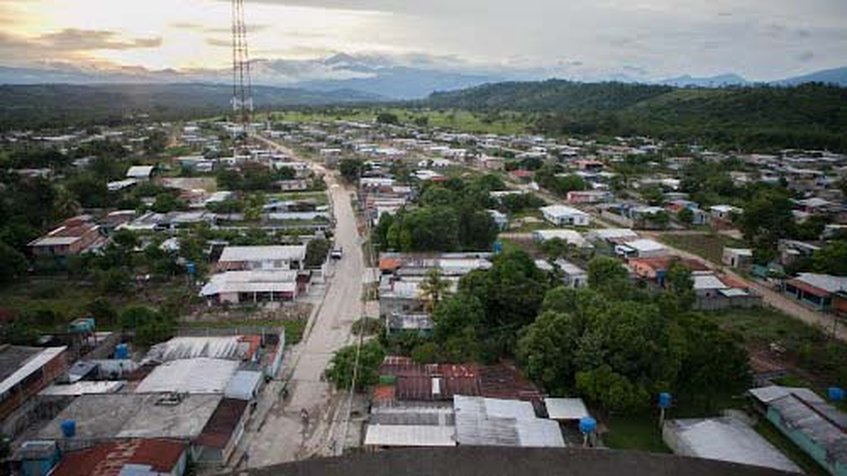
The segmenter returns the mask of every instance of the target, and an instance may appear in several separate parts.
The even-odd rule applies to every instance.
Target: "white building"
[[[229,246],[224,249],[218,262],[218,269],[225,270],[289,270],[303,269],[306,253],[306,245],[284,246],[278,245],[276,246]]]
[[[582,248],[591,248],[592,246],[580,233],[574,230],[562,229],[552,229],[548,230],[537,230],[533,232],[533,238],[535,241],[542,242],[548,241],[554,239],[560,239],[574,246]]]
[[[549,222],[557,226],[588,226],[590,222],[590,216],[586,213],[571,207],[563,205],[551,205],[540,209],[545,219]]]
[[[648,258],[665,256],[670,254],[668,249],[663,245],[655,240],[647,239],[638,239],[615,246],[615,251],[617,255],[627,258]]]
[[[126,173],[126,177],[130,179],[134,179],[138,180],[143,181],[149,180],[152,176],[155,166],[131,166]]]

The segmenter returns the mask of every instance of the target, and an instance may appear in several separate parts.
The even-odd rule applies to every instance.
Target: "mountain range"
[[[391,100],[421,99],[436,91],[448,91],[462,89],[488,83],[550,79],[554,77],[589,82],[611,81],[633,83],[637,82],[684,87],[717,87],[756,84],[736,74],[730,73],[709,77],[694,77],[687,75],[659,80],[649,80],[620,73],[583,75],[568,70],[504,68],[466,64],[460,61],[444,61],[427,57],[399,58],[376,55],[352,55],[341,53],[325,58],[306,60],[254,60],[251,64],[253,81],[256,85],[293,88],[324,92],[346,90]],[[138,67],[117,67],[107,68],[64,63],[52,63],[33,67],[18,67],[0,66],[0,84],[147,84],[196,83],[231,84],[231,69],[150,70]],[[770,82],[776,85],[794,85],[806,82],[824,82],[847,87],[847,67],[820,71]]]

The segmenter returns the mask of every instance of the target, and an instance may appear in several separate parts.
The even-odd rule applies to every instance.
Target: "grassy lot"
[[[0,289],[0,307],[19,313],[48,315],[44,311],[53,312],[53,319],[34,322],[40,331],[47,332],[62,330],[67,323],[74,319],[88,315],[87,306],[97,298],[105,298],[117,312],[129,305],[145,305],[156,307],[168,300],[185,301],[187,310],[191,303],[185,300],[186,296],[194,296],[194,292],[189,290],[184,279],[178,279],[171,282],[159,283],[147,283],[142,287],[137,287],[122,295],[105,295],[95,285],[70,279],[63,276],[54,277],[41,277],[26,279],[16,284]],[[97,322],[98,329],[108,330],[117,323]]]
[[[247,327],[251,328],[264,327],[284,327],[286,335],[286,345],[293,345],[300,342],[304,333],[306,324],[306,319],[290,319],[288,320],[230,320],[207,322],[208,321],[186,322],[180,323],[180,327],[184,328],[203,329],[207,328],[216,329],[232,329],[240,327]]]
[[[659,234],[657,239],[669,245],[694,254],[714,263],[721,264],[722,256],[724,246],[735,247],[747,247],[744,242],[714,233],[706,233],[702,234]]]
[[[649,415],[618,417],[611,417],[606,423],[609,431],[603,435],[603,440],[606,446],[613,449],[646,451],[660,453],[670,453],[670,449],[663,442],[660,429],[658,425],[658,414],[654,415]]]
[[[803,470],[805,474],[812,476],[827,476],[829,473],[783,434],[767,420],[762,419],[756,424],[754,428],[758,433],[790,459]]]
[[[779,356],[787,367],[797,369],[801,380],[793,383],[816,383],[815,388],[820,391],[833,384],[847,385],[847,369],[843,364],[847,359],[847,343],[830,339],[821,331],[776,310],[768,308],[734,309],[716,312],[705,313],[706,317],[723,328],[737,334],[749,348],[768,348],[770,343],[777,343],[786,349],[785,355]]]
[[[329,199],[326,192],[322,191],[318,191],[316,192],[298,192],[276,193],[266,195],[267,198],[274,198],[281,201],[312,200],[313,200],[320,205],[325,205],[329,203]]]

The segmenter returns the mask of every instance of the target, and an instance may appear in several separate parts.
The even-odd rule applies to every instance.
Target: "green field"
[[[673,247],[692,253],[713,263],[720,264],[722,259],[723,248],[726,246],[731,247],[747,247],[744,242],[714,233],[694,234],[658,234],[658,240]]]
[[[426,117],[426,126],[476,133],[515,134],[528,132],[530,128],[530,121],[526,115],[517,113],[502,112],[495,115],[457,110],[438,111],[421,109],[389,108],[374,109],[364,108],[351,109],[346,108],[334,110],[296,110],[276,111],[271,113],[276,121],[291,122],[324,122],[347,121],[373,123],[380,112],[388,112],[396,115],[401,123],[412,125]]]
[[[654,415],[628,416],[612,417],[606,423],[609,428],[607,432],[603,434],[603,440],[606,446],[613,449],[643,451],[659,453],[671,453],[670,449],[663,442],[660,429],[658,425],[658,414]]]
[[[235,329],[240,327],[251,328],[266,327],[270,328],[281,327],[285,328],[286,345],[293,345],[299,343],[302,339],[307,321],[303,319],[271,320],[256,320],[242,319],[240,320],[208,321],[184,322],[179,323],[181,328],[205,329],[205,328],[218,329]]]
[[[317,192],[295,192],[277,193],[267,194],[266,198],[270,199],[272,198],[281,201],[313,200],[319,205],[326,205],[330,202],[326,192],[322,191]]]

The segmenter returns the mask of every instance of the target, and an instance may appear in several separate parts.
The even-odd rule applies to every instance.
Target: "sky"
[[[847,0],[339,0],[245,0],[252,58],[309,60],[339,53],[374,55],[456,69],[536,69],[551,75],[589,77],[623,73],[633,78],[654,79],[685,74],[704,76],[733,72],[752,80],[771,80],[847,64]],[[136,67],[148,69],[188,69],[227,68],[230,60],[231,5],[228,0],[0,0],[0,64],[7,66],[32,66],[69,63],[81,67]]]

